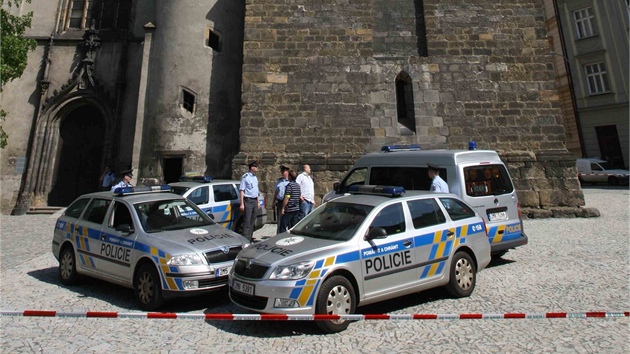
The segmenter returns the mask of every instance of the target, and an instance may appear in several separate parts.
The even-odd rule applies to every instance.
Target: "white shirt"
[[[438,175],[436,175],[433,180],[431,186],[430,191],[436,192],[449,193],[449,189],[448,186],[444,180]]]
[[[297,176],[296,181],[300,186],[301,191],[301,195],[305,200],[309,202],[314,203],[314,183],[311,176],[303,172]]]

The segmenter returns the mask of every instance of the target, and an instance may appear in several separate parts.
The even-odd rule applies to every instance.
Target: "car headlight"
[[[196,254],[183,254],[185,255],[180,255],[174,256],[169,259],[167,263],[169,265],[177,266],[196,265],[202,265],[204,264],[200,256]]]
[[[308,275],[314,266],[315,262],[302,262],[286,266],[279,266],[274,269],[270,276],[270,279],[281,280],[295,280],[303,278]]]

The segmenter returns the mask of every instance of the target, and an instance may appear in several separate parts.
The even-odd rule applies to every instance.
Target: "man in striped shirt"
[[[295,181],[297,177],[297,173],[293,170],[289,170],[288,176],[289,178],[289,182],[285,188],[285,192],[281,210],[282,217],[281,218],[281,225],[280,232],[284,232],[294,226],[299,221],[300,203],[301,192],[300,187]]]

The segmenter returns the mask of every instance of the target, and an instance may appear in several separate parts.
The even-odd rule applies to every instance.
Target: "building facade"
[[[196,172],[221,177],[239,177],[250,159],[259,159],[261,188],[270,200],[280,164],[311,164],[315,173],[317,195],[324,195],[362,153],[378,150],[384,144],[420,144],[424,149],[465,148],[472,139],[480,149],[496,149],[511,169],[522,206],[535,207],[585,205],[575,172],[575,157],[567,151],[559,99],[546,32],[542,0],[476,1],[410,0],[248,0],[244,1],[90,0],[59,0],[24,6],[23,11],[34,10],[33,25],[27,35],[38,40],[38,49],[29,55],[29,65],[22,77],[4,86],[1,106],[10,113],[2,127],[9,133],[9,145],[2,152],[2,210],[19,214],[36,205],[65,205],[82,193],[98,189],[97,180],[105,164],[119,170],[133,167],[137,185],[170,182],[183,173]]]
[[[559,23],[558,40],[554,42],[554,51],[563,59],[557,59],[558,74],[562,76],[565,64],[569,69],[569,78],[571,78],[575,99],[577,132],[581,135],[581,155],[576,156],[601,158],[608,161],[610,166],[616,168],[628,168],[630,122],[628,80],[629,82],[629,24],[628,20],[630,15],[628,0],[546,0],[548,17]]]

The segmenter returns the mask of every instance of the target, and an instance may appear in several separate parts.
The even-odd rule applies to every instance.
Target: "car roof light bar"
[[[184,175],[179,178],[180,183],[181,182],[193,182],[208,183],[213,181],[213,177],[211,176],[190,176]]]
[[[131,187],[127,187],[117,188],[114,190],[114,194],[121,196],[125,195],[129,195],[147,193],[166,192],[170,192],[171,190],[170,185],[159,185],[157,186],[149,186]]]
[[[413,144],[409,145],[388,145],[382,146],[381,151],[385,152],[404,151],[414,151],[421,150],[421,146],[416,144]]]
[[[394,197],[402,195],[405,191],[404,187],[400,186],[371,185],[353,185],[355,186],[350,186],[349,191],[352,194],[380,195],[385,196],[389,196]]]

